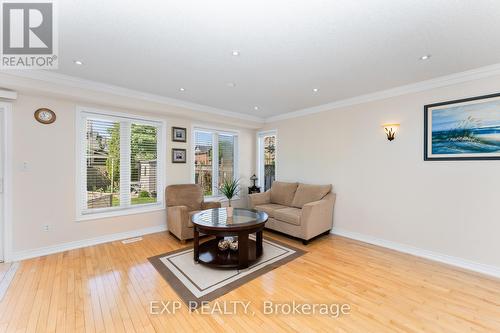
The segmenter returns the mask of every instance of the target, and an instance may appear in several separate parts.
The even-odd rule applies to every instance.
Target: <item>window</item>
[[[267,132],[258,133],[258,181],[262,191],[266,191],[271,188],[271,186],[276,176],[276,150],[277,136],[276,131],[271,131]]]
[[[234,133],[203,129],[195,129],[194,132],[194,182],[201,185],[204,191],[204,196],[220,196],[219,190],[220,186],[225,179],[237,178],[237,162],[238,158],[237,151],[237,135]]]
[[[163,143],[164,124],[160,122],[96,111],[79,111],[79,135],[78,139],[80,160],[79,173],[79,208],[78,213],[80,217],[91,216],[100,213],[108,214],[116,211],[119,215],[129,213],[132,208],[146,210],[163,206],[163,184],[162,180],[164,159],[163,150]]]

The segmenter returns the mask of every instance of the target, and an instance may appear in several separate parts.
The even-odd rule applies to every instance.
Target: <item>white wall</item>
[[[500,267],[499,218],[500,214],[500,161],[423,162],[423,105],[438,102],[498,92],[500,76],[497,76],[427,91],[338,109],[268,124],[263,129],[278,129],[278,179],[316,183],[332,183],[338,196],[334,219],[335,228],[370,236],[489,265]],[[171,143],[170,126],[192,127],[192,123],[239,130],[240,159],[239,170],[244,185],[255,171],[255,129],[262,127],[257,123],[170,106],[155,102],[83,90],[77,87],[46,84],[0,75],[3,86],[20,91],[19,99],[13,103],[13,161],[8,161],[13,170],[13,249],[15,253],[29,253],[35,249],[166,224],[164,211],[75,223],[75,110],[78,105],[151,116],[166,120],[168,137],[167,148],[166,180],[168,184],[191,182],[191,164],[171,164],[170,149],[176,147],[190,149],[190,132],[187,143]],[[45,127],[34,120],[33,112],[40,107],[49,107],[57,113],[57,122]],[[400,122],[401,128],[394,142],[388,142],[380,125],[387,122]],[[43,224],[51,225],[51,232],[42,231]],[[29,169],[23,171],[22,166],[26,161]]]
[[[13,161],[9,161],[13,169],[13,247],[14,257],[19,253],[30,253],[31,250],[145,228],[166,225],[166,211],[159,211],[134,215],[78,222],[75,221],[76,202],[75,195],[75,174],[77,159],[75,155],[75,117],[77,104],[101,109],[144,115],[166,120],[167,124],[166,180],[167,184],[190,183],[192,168],[190,161],[186,164],[171,164],[171,148],[186,148],[191,159],[191,127],[193,123],[233,129],[239,131],[240,157],[239,170],[243,185],[248,184],[255,167],[255,130],[237,126],[234,119],[228,124],[227,117],[210,115],[211,122],[207,121],[207,115],[200,113],[200,117],[195,121],[179,117],[179,110],[173,116],[168,107],[163,106],[163,110],[158,110],[159,106],[152,107],[151,103],[142,102],[144,109],[130,109],[118,108],[71,99],[67,100],[51,97],[41,97],[23,92],[13,104]],[[51,108],[57,115],[57,121],[50,125],[42,125],[33,118],[34,111],[41,107]],[[186,127],[188,131],[188,143],[173,143],[170,138],[172,126]],[[126,99],[107,96],[108,104],[125,103]],[[42,231],[45,224],[50,226],[50,232]],[[154,113],[139,111],[145,109],[154,110]],[[244,196],[240,205],[245,205]],[[25,162],[28,168],[22,168]],[[136,101],[135,107],[140,103]],[[105,95],[100,98],[105,99]]]
[[[358,233],[484,264],[500,267],[500,217],[500,161],[463,161],[423,162],[423,106],[426,104],[499,92],[500,76],[488,78],[427,91],[338,109],[268,124],[265,129],[278,129],[278,176],[280,180],[316,183],[332,183],[338,196],[334,216],[334,228]],[[401,127],[395,141],[388,142],[380,124],[391,122],[401,123]]]

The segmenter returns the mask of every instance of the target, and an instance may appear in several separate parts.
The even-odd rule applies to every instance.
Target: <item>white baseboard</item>
[[[418,248],[408,245],[382,239],[371,236],[337,228],[332,228],[332,234],[379,246],[431,260],[462,268],[465,269],[499,278],[500,278],[500,267],[478,263],[476,262],[435,252]]]
[[[165,231],[167,230],[166,225],[161,225],[152,227],[118,233],[87,239],[64,243],[50,246],[27,250],[21,251],[13,252],[11,258],[10,256],[9,261],[18,261],[47,255],[66,251],[90,246],[129,238],[138,237],[143,235]]]

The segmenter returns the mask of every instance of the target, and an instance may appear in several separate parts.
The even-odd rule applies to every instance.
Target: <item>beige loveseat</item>
[[[335,201],[335,195],[332,191],[332,185],[313,185],[298,183],[291,183],[276,181],[272,184],[271,189],[263,193],[252,194],[249,196],[251,208],[265,212],[269,215],[269,219],[266,224],[266,228],[274,230],[302,239],[304,244],[314,237],[328,232],[332,229],[333,221],[333,209]]]
[[[204,202],[203,190],[200,185],[194,184],[167,185],[165,193],[167,208],[167,225],[169,232],[176,236],[183,243],[188,239],[193,239],[193,225],[191,221],[192,215],[202,210],[221,207],[220,202]]]

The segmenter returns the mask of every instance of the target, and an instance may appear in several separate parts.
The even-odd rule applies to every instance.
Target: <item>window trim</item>
[[[257,140],[256,149],[256,168],[257,172],[256,175],[258,178],[257,186],[261,187],[261,189],[264,189],[264,182],[263,169],[261,165],[264,146],[263,148],[263,137],[268,136],[274,135],[276,137],[275,146],[276,144],[275,151],[275,180],[279,179],[278,178],[278,154],[279,148],[278,146],[279,142],[278,133],[277,129],[270,129],[272,130],[258,131],[256,134],[256,142]]]
[[[167,139],[166,132],[167,124],[165,120],[158,118],[133,114],[112,111],[82,106],[76,106],[75,132],[76,134],[75,149],[76,191],[75,219],[77,222],[91,220],[151,212],[165,209],[164,190],[165,183]],[[83,197],[82,189],[84,181],[84,167],[86,167],[86,159],[83,152],[85,148],[82,143],[86,141],[86,132],[84,128],[84,116],[95,115],[97,119],[111,120],[115,121],[117,116],[118,117],[130,120],[138,124],[158,126],[158,152],[157,163],[158,167],[157,182],[157,196],[158,200],[156,203],[137,205],[139,206],[95,208],[90,212],[85,212],[81,204],[83,201]]]
[[[234,151],[234,176],[237,180],[239,176],[240,142],[239,137],[240,132],[236,130],[200,125],[192,125],[191,132],[191,152],[190,156],[191,160],[190,162],[191,166],[191,183],[195,184],[195,148],[196,144],[195,139],[195,133],[196,131],[212,133],[213,136],[212,141],[214,148],[213,153],[214,157],[212,161],[212,193],[216,193],[218,180],[219,176],[218,171],[218,135],[233,135],[235,140]],[[217,201],[226,198],[222,195],[212,195],[203,197],[208,201]],[[237,196],[231,200],[238,200],[240,196]]]

